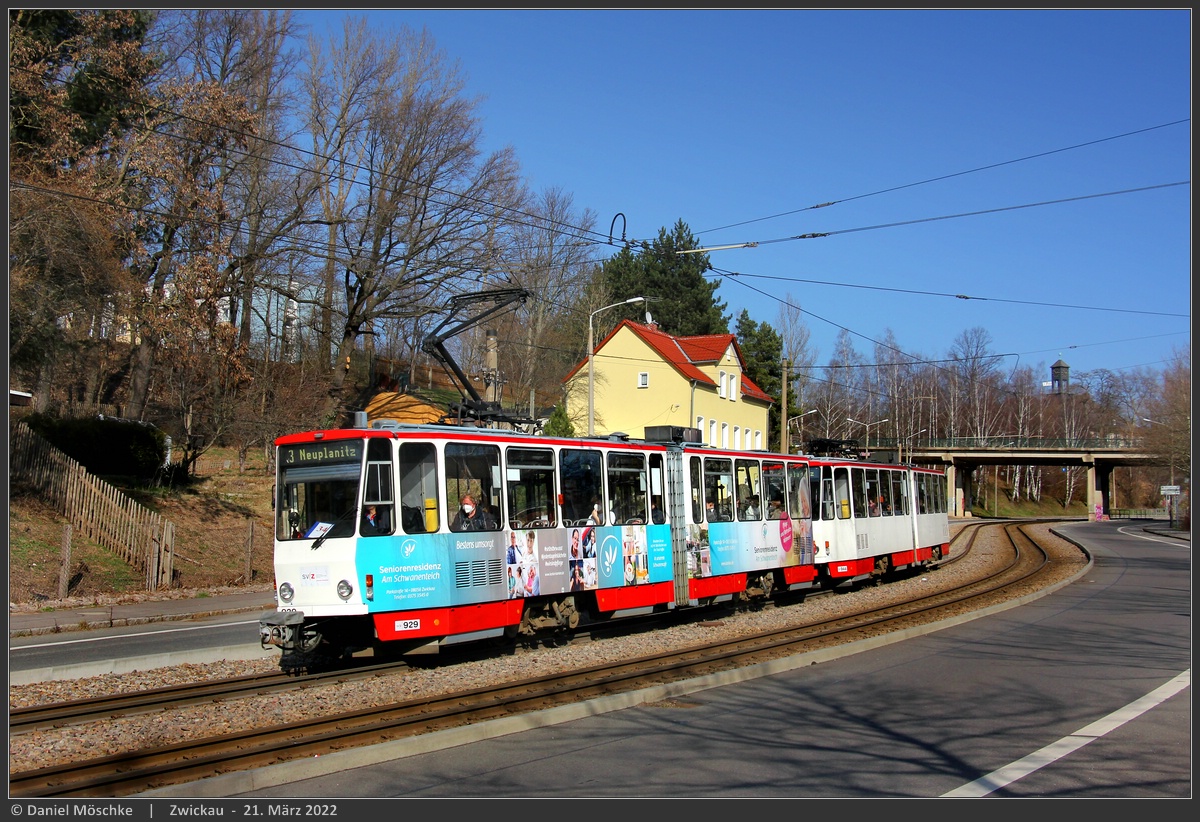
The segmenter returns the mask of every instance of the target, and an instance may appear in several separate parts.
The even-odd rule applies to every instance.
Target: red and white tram
[[[813,527],[815,560],[821,584],[828,587],[882,577],[893,571],[940,561],[949,551],[949,530],[945,474],[938,470],[869,461],[857,457],[854,441],[825,440],[809,444],[819,454],[810,457],[811,497],[814,506]]]
[[[282,649],[281,668],[292,671],[315,670],[360,650],[427,652],[449,643],[560,631],[619,616],[660,612],[849,581],[941,557],[948,543],[943,481],[938,512],[939,474],[911,468],[701,446],[697,429],[649,427],[646,438],[556,438],[465,426],[364,424],[360,427],[291,434],[277,439],[275,566],[277,609],[259,622],[262,644]],[[865,504],[873,491],[889,502],[889,514],[857,513],[859,495]]]

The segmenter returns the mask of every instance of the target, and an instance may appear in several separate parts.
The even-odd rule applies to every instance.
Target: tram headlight
[[[290,583],[284,582],[278,587],[278,595],[280,600],[285,603],[290,603],[294,598],[295,592],[293,587]]]
[[[345,601],[345,600],[349,600],[353,592],[353,588],[349,581],[343,579],[337,584],[336,589],[338,596]]]

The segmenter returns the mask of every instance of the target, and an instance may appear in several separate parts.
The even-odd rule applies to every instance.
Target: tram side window
[[[889,470],[879,470],[879,477],[880,505],[880,513],[885,516],[889,516],[893,514],[894,508],[891,477],[893,472]]]
[[[788,517],[788,502],[787,481],[784,463],[768,462],[763,462],[763,493],[765,514],[768,519],[783,519]]]
[[[868,516],[868,492],[865,469],[859,468],[854,468],[850,470],[852,481],[852,499],[855,518],[864,518]]]
[[[836,501],[836,519],[845,520],[851,518],[851,505],[852,495],[850,471],[844,467],[836,467],[833,471],[833,489],[829,498]],[[831,470],[827,466],[826,471]]]
[[[806,466],[795,464],[787,466],[789,492],[787,496],[790,516],[795,519],[809,520],[812,516],[812,505],[810,495],[812,491],[812,486],[808,479],[808,472]]]
[[[876,469],[864,469],[862,473],[867,503],[867,509],[869,517],[877,517],[882,515],[883,511],[880,477],[880,471]]]
[[[432,444],[424,443],[405,442],[400,444],[398,466],[400,493],[400,527],[406,533],[437,532],[440,521],[438,503],[438,480],[436,450]]]
[[[924,474],[917,475],[917,491],[918,497],[917,501],[918,509],[918,513],[922,515],[929,513],[929,484],[928,482],[929,476]]]
[[[550,449],[536,449],[511,447],[506,450],[508,499],[508,522],[513,529],[552,527],[557,526],[557,509],[554,476],[554,454]]]
[[[740,520],[747,521],[761,520],[762,516],[762,506],[760,494],[760,466],[757,460],[740,459],[735,461],[736,475],[738,494],[738,516]]]
[[[940,475],[935,478],[935,486],[936,490],[935,499],[937,513],[946,513],[948,502],[947,483],[944,475]]]
[[[700,523],[704,521],[703,478],[701,457],[693,456],[689,460],[691,516],[693,522]]]
[[[705,474],[704,484],[705,492],[706,517],[709,522],[733,521],[733,498],[732,494],[733,480],[732,461],[727,458],[707,458],[704,460]]]
[[[664,524],[667,520],[667,508],[665,492],[665,484],[663,460],[663,455],[659,453],[653,453],[648,456],[650,476],[650,522],[657,524]]]
[[[601,512],[606,510],[604,498],[603,483],[604,472],[602,451],[591,449],[562,449],[559,455],[559,469],[562,498],[562,515],[565,526],[585,526],[595,504]]]
[[[908,473],[902,470],[893,472],[892,476],[893,480],[893,504],[897,515],[909,516],[910,512]]]
[[[643,524],[647,522],[648,513],[647,508],[648,487],[645,459],[644,454],[613,451],[608,454],[608,483],[611,511],[609,524]]]
[[[446,500],[452,510],[462,513],[462,499],[468,495],[475,499],[476,517],[483,519],[466,521],[456,513],[451,522],[451,530],[499,530],[501,483],[499,447],[473,443],[448,443],[445,448]]]
[[[366,472],[363,499],[363,508],[360,520],[360,533],[366,536],[381,536],[391,534],[394,530],[393,468],[391,458],[391,440],[374,438],[368,440]]]

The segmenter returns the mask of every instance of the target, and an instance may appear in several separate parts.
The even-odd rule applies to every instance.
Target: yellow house
[[[645,427],[667,425],[700,429],[703,443],[721,447],[751,449],[767,449],[769,409],[774,400],[745,375],[744,362],[734,334],[675,337],[659,330],[656,324],[644,325],[626,319],[598,344],[593,354],[594,374],[594,424],[596,436],[621,431],[635,438],[643,438]],[[578,432],[587,434],[589,392],[588,363],[586,358],[565,377],[567,414]]]

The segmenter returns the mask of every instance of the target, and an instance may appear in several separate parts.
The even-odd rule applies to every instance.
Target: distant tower
[[[1052,393],[1060,394],[1066,393],[1069,387],[1069,366],[1061,358],[1051,366],[1052,386]]]

